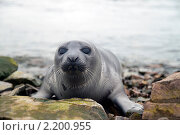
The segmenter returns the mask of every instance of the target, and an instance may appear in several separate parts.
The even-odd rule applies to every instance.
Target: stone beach
[[[86,120],[95,119],[105,119],[118,120],[141,119],[180,119],[180,75],[178,67],[173,68],[166,65],[161,64],[157,64],[134,66],[130,66],[124,65],[124,69],[123,80],[125,90],[130,99],[134,101],[144,105],[145,109],[143,115],[135,114],[125,117],[119,116],[118,113],[113,114],[107,113],[101,105],[94,101],[90,99],[75,99],[59,100],[55,100],[55,96],[51,99],[34,99],[28,96],[38,91],[42,83],[44,76],[41,72],[33,72],[37,69],[45,72],[45,71],[52,62],[38,58],[30,58],[16,57],[13,59],[9,57],[0,56],[0,119],[88,119]],[[45,113],[39,108],[46,109]],[[52,112],[49,112],[49,108],[51,108]],[[31,67],[37,67],[34,69]]]

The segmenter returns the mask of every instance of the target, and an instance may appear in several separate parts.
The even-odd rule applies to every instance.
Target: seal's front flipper
[[[51,98],[52,96],[52,94],[44,90],[41,90],[36,93],[31,95],[31,97],[36,98]]]
[[[135,112],[139,114],[142,114],[144,110],[144,107],[140,104],[130,101],[128,97],[125,95],[121,96],[123,95],[117,95],[113,97],[111,97],[111,100],[122,113],[123,111],[123,115],[124,115]]]
[[[136,103],[132,102],[132,107],[125,113],[131,113],[135,112],[139,114],[142,114],[144,110],[144,109],[143,105]]]

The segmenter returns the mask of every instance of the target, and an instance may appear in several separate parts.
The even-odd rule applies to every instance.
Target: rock
[[[153,82],[156,82],[161,80],[165,78],[165,75],[163,74],[156,74],[153,76],[154,78]]]
[[[26,84],[26,88],[24,92],[19,94],[22,94],[20,95],[26,96],[30,96],[35,93],[38,92],[39,89],[34,87],[35,86],[29,85],[31,84]],[[55,95],[54,94],[54,96],[55,96]],[[53,98],[53,97],[52,96],[52,98]]]
[[[162,117],[157,120],[170,120],[166,117]]]
[[[179,119],[180,121],[180,104],[178,103],[157,103],[147,102],[144,106],[144,110],[143,117],[141,118],[145,119],[156,120],[163,117],[167,117],[169,119]]]
[[[114,120],[115,118],[114,114],[109,113],[107,114],[109,119],[110,120]]]
[[[175,73],[162,80],[155,83],[153,83],[153,85],[151,95],[151,101],[153,102],[164,103],[168,102],[175,103],[180,103],[180,72],[176,73]]]
[[[7,83],[7,82],[0,81],[0,93],[5,92],[3,91],[8,91],[12,90],[13,86],[11,83]]]
[[[141,79],[132,79],[131,81],[132,83],[133,88],[134,87],[138,87],[138,89],[142,81]],[[141,88],[142,88],[142,87],[141,86]]]
[[[128,118],[131,120],[142,120],[142,114],[134,113]]]
[[[0,80],[2,80],[9,76],[10,75],[18,69],[18,66],[15,60],[9,57],[1,56],[0,57]]]
[[[133,97],[140,97],[140,96],[144,97],[148,97],[148,94],[144,93],[142,93],[139,91],[138,90],[136,87],[130,90],[130,96]]]
[[[90,99],[76,99],[78,98],[59,100],[38,99],[36,99],[26,96],[1,96],[0,99],[0,119],[4,119],[23,120],[28,120],[26,119],[33,120],[84,120],[107,120],[108,118],[102,106],[96,102]]]
[[[144,91],[148,96],[149,97],[150,97],[152,89],[151,91],[151,89],[147,89]]]
[[[1,93],[0,92],[0,96],[9,96],[11,93],[11,91],[5,91]]]
[[[149,80],[154,78],[150,75],[150,74],[146,73],[144,76],[144,80]]]
[[[130,97],[130,90],[128,90],[124,85],[124,89],[127,96]]]
[[[153,84],[151,95],[151,98],[150,102],[145,103],[144,108],[143,119],[163,119],[161,118],[165,117],[168,119],[180,119],[180,73],[174,73],[166,78]],[[157,78],[159,77],[161,76],[157,76]]]
[[[11,87],[11,91],[3,91],[1,92],[0,90],[0,95],[3,96],[18,96],[16,95],[21,96],[30,96],[34,93],[38,91],[39,90],[31,85],[27,84],[26,85],[24,84],[19,84],[21,85],[16,85],[14,89],[13,88],[13,91]]]
[[[23,84],[16,86],[16,88],[8,95],[10,96],[21,95],[21,92],[22,94],[25,90],[26,86]]]
[[[140,67],[138,72],[140,73],[138,74],[145,75],[147,73],[152,73],[153,72],[152,69],[143,67]]]
[[[126,79],[143,79],[144,77],[140,75],[136,72],[133,72],[127,71],[123,73],[123,77]]]
[[[29,73],[25,73],[20,71],[17,71],[15,72],[9,76],[9,77],[4,80],[5,81],[12,83],[15,85],[22,84],[30,84],[34,86],[40,86],[42,82],[40,82],[42,81],[38,79],[33,75]]]
[[[131,80],[131,83],[127,82],[126,84],[128,84],[128,86],[132,85],[132,87],[136,87],[141,89],[146,86],[147,87],[149,85],[149,82],[141,79],[133,79]],[[129,83],[129,84],[128,83]]]
[[[115,120],[129,120],[129,118],[121,116],[115,116]]]
[[[142,103],[146,102],[150,100],[150,98],[148,98],[138,97],[136,101],[137,102],[142,102]]]

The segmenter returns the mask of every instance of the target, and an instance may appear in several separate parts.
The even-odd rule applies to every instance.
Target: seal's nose
[[[69,65],[68,68],[69,71],[77,71],[78,70],[78,66],[76,65]]]
[[[68,72],[73,73],[74,72],[75,74],[76,71],[80,71],[81,72],[85,71],[86,67],[84,64],[85,63],[82,63],[79,57],[69,56],[68,56],[65,63],[62,65],[62,69],[64,72]]]
[[[78,61],[79,57],[69,57],[67,58],[68,62],[73,63]]]

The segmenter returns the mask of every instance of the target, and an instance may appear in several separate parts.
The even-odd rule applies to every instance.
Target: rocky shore
[[[38,91],[39,87],[41,86],[44,75],[47,68],[52,62],[47,60],[45,61],[40,58],[34,57],[31,58],[27,57],[15,57],[14,59],[7,57],[0,56],[0,119],[89,119],[109,119],[116,120],[139,119],[180,119],[180,67],[171,67],[167,65],[161,64],[156,64],[136,66],[130,66],[124,65],[124,70],[123,81],[125,90],[130,99],[134,101],[144,105],[145,109],[143,115],[133,114],[127,117],[123,117],[118,115],[118,113],[111,114],[109,113],[107,114],[102,106],[96,102],[90,99],[78,99],[58,100],[54,100],[55,98],[50,100],[44,99],[34,99],[29,96]],[[49,111],[51,108],[51,112]]]

